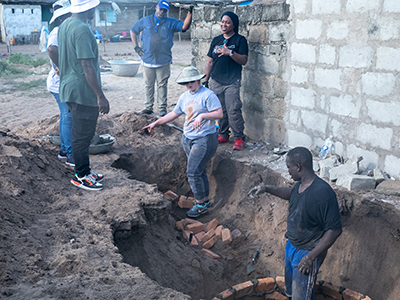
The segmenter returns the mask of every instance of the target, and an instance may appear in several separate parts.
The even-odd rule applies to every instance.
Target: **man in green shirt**
[[[75,166],[75,176],[71,179],[71,183],[81,188],[88,190],[101,190],[104,186],[99,183],[104,177],[103,175],[94,173],[90,168],[89,157],[89,146],[95,132],[98,117],[99,113],[107,114],[109,111],[109,103],[104,94],[101,87],[101,81],[98,60],[98,48],[96,40],[93,34],[85,22],[93,18],[95,7],[100,3],[99,0],[71,0],[71,17],[61,24],[58,34],[60,81],[60,95],[61,101],[67,103],[73,120],[72,137],[72,150],[74,154]]]

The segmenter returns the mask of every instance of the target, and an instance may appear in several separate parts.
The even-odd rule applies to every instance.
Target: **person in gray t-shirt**
[[[195,198],[195,203],[191,209],[187,212],[188,216],[194,218],[206,213],[211,204],[208,198],[209,192],[209,185],[205,168],[207,163],[216,151],[218,144],[218,135],[215,124],[215,120],[222,118],[223,114],[221,104],[216,94],[207,88],[201,85],[200,81],[206,74],[200,75],[196,67],[186,67],[176,81],[179,84],[185,85],[188,90],[180,96],[178,102],[173,111],[163,117],[143,128],[153,133],[155,127],[169,122],[177,118],[182,114],[185,114],[184,132],[182,138],[182,144],[188,158],[187,167],[187,174],[188,180]]]

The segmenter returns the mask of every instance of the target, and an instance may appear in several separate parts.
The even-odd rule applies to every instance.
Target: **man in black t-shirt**
[[[228,11],[222,15],[221,22],[221,26],[222,34],[214,38],[210,46],[208,54],[208,60],[205,69],[206,76],[203,83],[217,94],[223,109],[223,117],[219,122],[219,144],[229,142],[230,128],[232,131],[235,141],[233,148],[235,150],[243,150],[245,137],[244,132],[244,122],[241,109],[242,105],[240,98],[240,90],[242,66],[247,63],[248,55],[248,46],[246,38],[238,34],[239,19],[235,13]]]
[[[293,300],[314,300],[314,288],[318,271],[326,256],[328,250],[340,235],[342,231],[341,219],[336,195],[330,185],[314,174],[312,163],[312,156],[309,150],[303,147],[296,147],[288,152],[286,162],[289,173],[294,181],[298,181],[293,188],[283,187],[274,187],[266,185],[254,187],[249,193],[257,195],[266,192],[289,201],[289,212],[287,220],[287,231],[285,235],[288,239],[285,254],[285,292]]]

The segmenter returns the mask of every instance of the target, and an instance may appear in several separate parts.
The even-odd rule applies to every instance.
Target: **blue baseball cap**
[[[169,2],[165,0],[162,0],[157,3],[159,4],[157,4],[160,9],[167,9],[165,10],[169,11],[170,4]]]

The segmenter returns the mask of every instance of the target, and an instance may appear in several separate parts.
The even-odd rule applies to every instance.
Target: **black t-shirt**
[[[215,53],[215,48],[219,46],[223,47],[225,39],[227,47],[237,53],[243,55],[248,55],[248,46],[247,41],[245,37],[236,33],[233,36],[226,40],[222,34],[214,38],[210,46],[207,56],[213,59],[213,62],[210,75],[212,79],[216,81],[222,85],[228,85],[232,84],[241,78],[242,65],[235,62],[232,58],[228,56],[224,56],[218,57],[219,53]]]
[[[285,237],[289,239],[292,245],[297,248],[311,251],[318,243],[327,230],[340,230],[342,227],[340,214],[336,195],[330,185],[320,178],[316,176],[312,184],[300,194],[297,192],[301,182],[297,182],[291,193],[289,204],[289,214],[287,220],[287,231]]]

